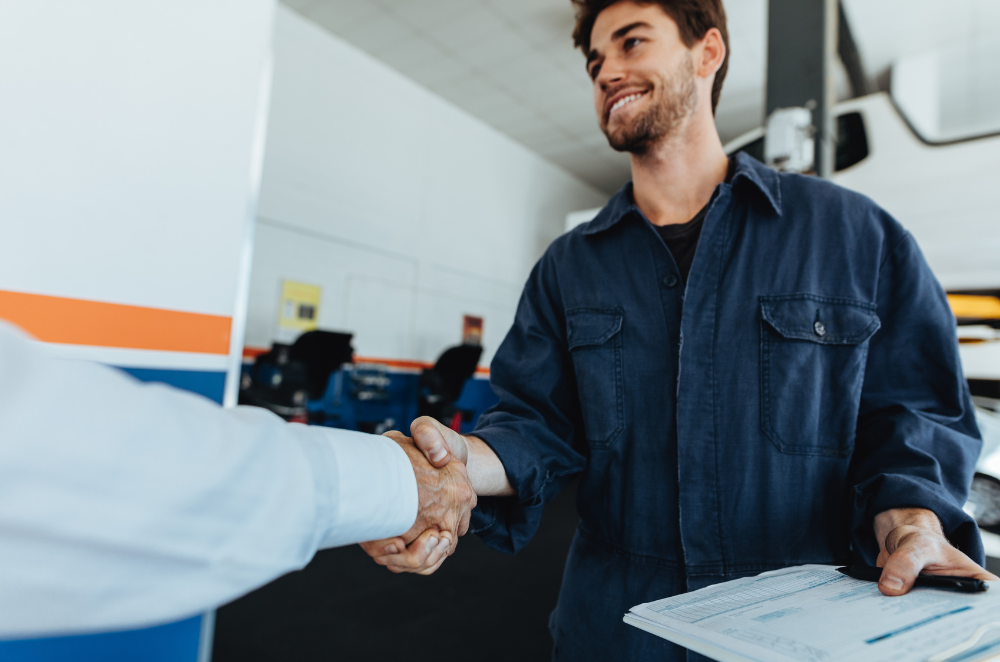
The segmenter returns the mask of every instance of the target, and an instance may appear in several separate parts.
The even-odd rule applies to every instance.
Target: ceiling
[[[569,0],[282,0],[286,5],[601,190],[612,192],[629,179],[628,157],[611,150],[597,126],[582,54],[572,47],[573,10]],[[1000,2],[993,0],[843,0],[869,76],[875,81],[896,57],[991,31],[1000,34]],[[724,142],[762,124],[766,67],[767,0],[727,0],[732,59],[717,114],[717,125]]]

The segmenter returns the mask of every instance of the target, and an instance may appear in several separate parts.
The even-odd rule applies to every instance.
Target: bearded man
[[[919,570],[996,579],[979,566],[985,558],[976,525],[962,510],[981,443],[960,365],[954,323],[946,298],[910,234],[871,201],[818,178],[777,173],[742,153],[727,159],[713,121],[728,60],[725,15],[720,0],[579,0],[575,40],[587,56],[598,120],[612,147],[631,155],[632,179],[592,221],[555,240],[535,267],[525,287],[512,328],[492,363],[491,381],[501,402],[482,417],[474,434],[463,437],[426,418],[415,421],[410,433],[432,463],[441,466],[454,457],[465,463],[479,499],[471,529],[495,548],[514,553],[531,540],[547,502],[578,473],[580,524],[567,560],[560,598],[550,621],[555,660],[658,661],[700,657],[622,623],[622,614],[637,604],[768,570],[803,564],[877,563],[884,568],[880,588],[887,596],[908,592]],[[365,546],[378,561],[397,571],[431,571],[439,561],[405,538]]]

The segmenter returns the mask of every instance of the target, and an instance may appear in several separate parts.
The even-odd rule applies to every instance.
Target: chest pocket
[[[763,430],[782,453],[847,457],[853,447],[869,340],[880,326],[874,304],[854,300],[805,294],[761,297],[761,413]]]
[[[623,321],[623,313],[619,308],[611,309],[579,308],[566,312],[568,343],[572,356],[582,412],[585,436],[592,448],[610,448],[623,430],[623,366],[621,329]]]

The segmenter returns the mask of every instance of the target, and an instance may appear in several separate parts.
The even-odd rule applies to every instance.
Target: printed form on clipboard
[[[875,583],[848,578],[831,566],[810,565],[784,569],[724,583],[632,608],[623,620],[627,623],[722,662],[980,662],[1000,659],[1000,582],[993,582],[986,593],[968,594],[918,588],[901,597],[883,597]]]

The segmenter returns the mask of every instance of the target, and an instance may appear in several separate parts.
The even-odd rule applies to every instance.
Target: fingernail
[[[447,538],[443,538],[440,542],[439,547],[443,549],[447,549],[450,545],[451,544],[449,540]]]
[[[436,537],[431,537],[429,541],[429,544],[432,548],[438,545],[438,538]]]
[[[903,581],[896,577],[889,575],[890,576],[883,575],[880,583],[891,590],[900,590],[903,586]]]
[[[388,554],[396,554],[398,553],[398,549],[395,544],[390,544],[385,548],[385,552]]]
[[[430,452],[431,458],[433,462],[441,461],[445,457],[447,453],[443,446],[440,445],[433,448]]]

